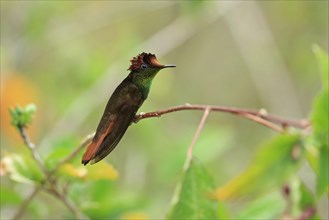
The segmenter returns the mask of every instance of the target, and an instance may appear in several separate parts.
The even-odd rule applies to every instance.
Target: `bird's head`
[[[150,76],[154,74],[154,75],[162,69],[166,68],[175,67],[175,65],[164,65],[159,63],[155,55],[150,53],[147,53],[143,52],[130,60],[131,62],[131,64],[129,68],[127,69],[129,70],[134,74],[139,75],[143,75],[145,76],[150,75]]]

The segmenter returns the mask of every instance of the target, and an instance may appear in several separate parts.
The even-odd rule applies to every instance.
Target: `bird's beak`
[[[176,65],[170,64],[166,65],[163,65],[162,69],[163,68],[172,68],[176,67]]]

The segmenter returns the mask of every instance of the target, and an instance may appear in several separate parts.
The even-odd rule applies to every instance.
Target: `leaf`
[[[12,189],[13,188],[6,187],[3,185],[1,185],[0,188],[0,202],[1,206],[12,204],[18,205],[21,201],[21,197],[18,195],[19,194]]]
[[[59,174],[62,176],[74,177],[82,179],[85,179],[88,172],[86,168],[84,167],[75,167],[71,164],[67,163],[61,166],[59,170]]]
[[[37,182],[39,183],[43,181],[43,175],[42,173],[36,164],[34,160],[32,160],[29,156],[25,156],[16,154],[12,154],[6,156],[2,158],[1,163],[1,172],[8,176],[13,180],[17,182],[25,183],[29,184],[33,184]]]
[[[318,168],[319,170],[317,176],[317,181],[316,185],[317,195],[320,196],[325,192],[327,192],[329,197],[329,176],[328,172],[329,168],[329,148],[325,147],[322,147],[320,151],[319,165]]]
[[[243,211],[238,215],[237,219],[254,219],[252,220],[261,219],[259,220],[268,219],[279,219],[280,214],[284,212],[284,211],[286,204],[285,200],[279,192],[274,192],[276,193],[272,193],[268,194],[261,198],[251,202],[247,204],[247,208],[246,206]]]
[[[328,105],[329,95],[329,79],[328,75],[329,75],[328,69],[329,61],[328,55],[317,46],[313,46],[313,50],[317,58],[320,68],[322,76],[322,89],[315,99],[313,105],[313,110],[311,114],[311,118],[313,129],[313,134],[314,144],[319,150],[319,158],[317,162],[317,189],[317,195],[321,196],[325,192],[329,192],[328,167],[329,161],[328,156],[329,158],[329,109]]]
[[[118,178],[118,174],[117,170],[114,169],[112,165],[102,161],[92,166],[85,167],[80,165],[80,164],[75,166],[71,164],[68,163],[61,166],[58,173],[63,177],[72,177],[87,181],[91,180],[95,181],[96,180],[114,180]]]
[[[329,86],[329,63],[328,54],[324,51],[317,45],[313,45],[312,50],[313,48],[313,51],[316,56],[321,73],[323,85],[324,88],[328,88]]]
[[[170,210],[167,218],[170,219],[217,219],[216,208],[216,202],[212,201],[209,197],[209,193],[214,189],[213,181],[201,163],[195,159],[191,159],[188,165],[183,174],[182,179],[177,188],[174,197],[173,201],[173,205]]]
[[[322,76],[322,89],[319,94],[315,99],[313,106],[313,110],[311,115],[311,119],[313,127],[313,133],[315,138],[319,143],[319,147],[324,146],[329,147],[329,112],[328,103],[329,98],[328,94],[329,86],[329,72],[328,67],[329,63],[328,59],[328,55],[323,52],[318,46],[314,46],[314,52],[316,55],[320,68]]]
[[[298,178],[293,178],[291,182],[289,187],[291,192],[290,191],[291,204],[292,212],[290,218],[295,219],[310,219],[315,220],[320,219],[319,215],[316,212],[316,202],[317,202],[313,195],[307,187]],[[305,217],[305,215],[307,215],[310,217]],[[313,214],[311,213],[314,212]]]
[[[122,215],[121,215],[120,219],[123,220],[147,220],[149,219],[147,215],[145,213],[141,212],[128,212],[130,213],[125,213]]]
[[[109,164],[104,161],[102,161],[95,164],[92,166],[88,166],[87,169],[88,170],[87,177],[85,177],[89,180],[103,180],[101,179],[110,180],[114,180],[118,178],[118,173],[116,169],[110,164]]]
[[[75,139],[70,137],[66,137],[57,141],[53,147],[52,148],[52,152],[49,153],[45,159],[45,164],[48,169],[53,169],[56,165],[58,163],[69,155],[79,143],[78,140]],[[80,158],[76,157],[78,158],[73,158],[71,162],[73,163],[78,162],[75,164],[80,165],[81,165],[80,160]]]
[[[224,200],[236,198],[243,196],[261,193],[268,190],[282,185],[292,172],[293,173],[298,167],[302,149],[300,145],[300,139],[299,135],[289,135],[285,134],[277,137],[265,144],[260,150],[251,164],[246,170],[246,171],[236,177],[223,186],[219,187],[212,195],[216,200]]]
[[[316,142],[316,146],[320,148],[323,147],[329,148],[328,144],[329,138],[329,128],[328,124],[329,116],[328,99],[329,101],[328,89],[327,89],[323,91],[315,98],[313,105],[313,109],[311,117],[311,119],[313,127],[313,135]]]
[[[228,209],[223,202],[219,201],[218,204],[218,219],[224,219],[228,220],[232,219],[231,216],[231,214]]]

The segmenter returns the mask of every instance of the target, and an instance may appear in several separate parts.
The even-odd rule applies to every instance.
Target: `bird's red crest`
[[[150,53],[146,53],[144,52],[134,57],[130,60],[131,64],[128,70],[132,71],[136,71],[136,70],[140,69],[140,68],[143,63],[156,67],[162,67],[163,65],[159,63],[155,55]]]

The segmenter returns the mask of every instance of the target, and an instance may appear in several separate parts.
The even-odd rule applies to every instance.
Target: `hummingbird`
[[[136,114],[136,113],[148,96],[152,82],[154,78],[161,69],[175,67],[175,65],[161,65],[154,54],[143,52],[130,60],[131,64],[128,69],[130,72],[128,76],[124,79],[114,91],[106,105],[104,112],[101,118],[92,141],[87,148],[82,158],[82,164],[86,165],[90,162],[93,164],[98,162],[112,152],[123,136]]]

